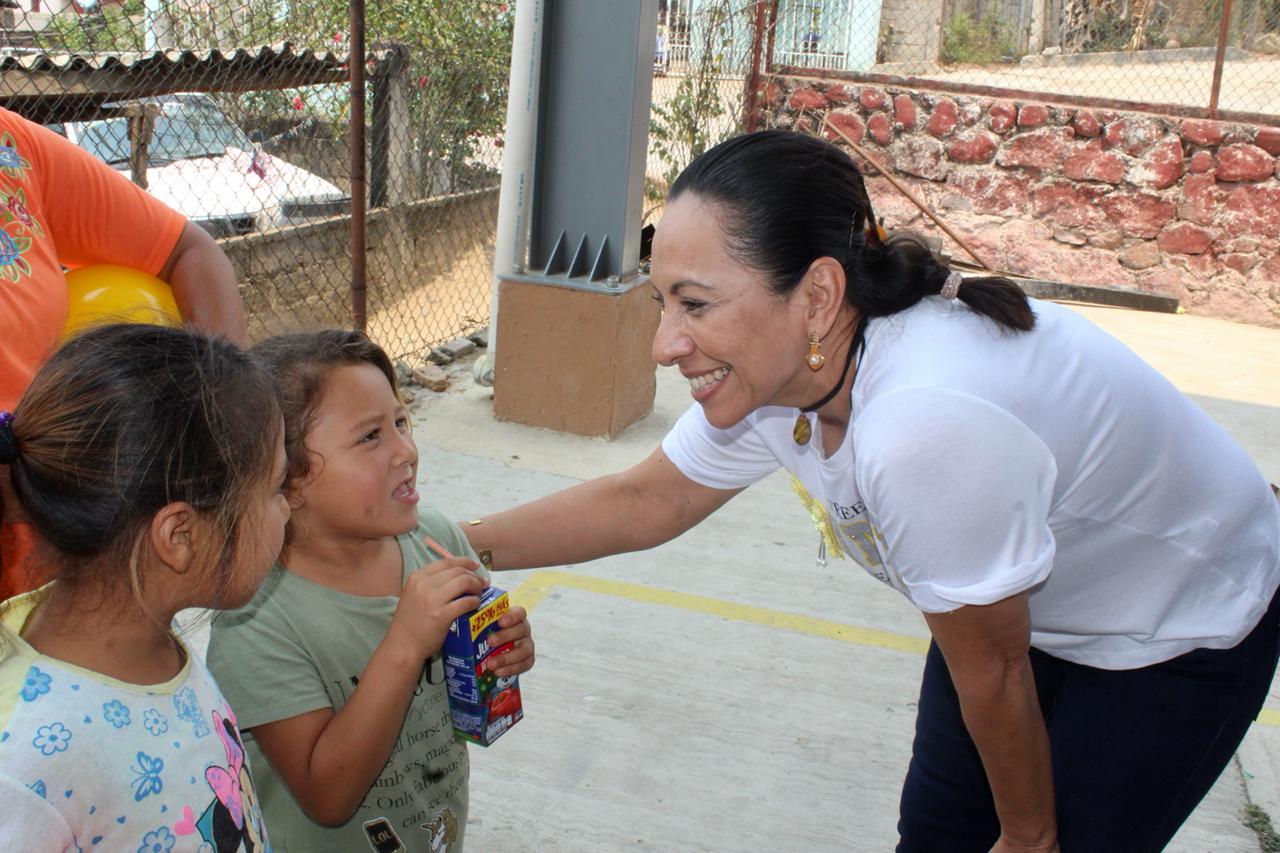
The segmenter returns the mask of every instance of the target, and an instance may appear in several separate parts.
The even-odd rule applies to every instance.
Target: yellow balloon
[[[65,339],[89,327],[116,322],[144,323],[174,327],[181,326],[181,316],[171,289],[165,282],[140,270],[113,264],[98,264],[77,268],[66,275],[68,289],[69,311],[62,335]]]

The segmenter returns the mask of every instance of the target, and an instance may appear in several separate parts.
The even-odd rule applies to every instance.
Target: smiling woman
[[[472,545],[491,550],[496,569],[572,563],[659,544],[689,529],[740,491],[781,467],[792,473],[837,549],[920,608],[933,635],[921,689],[915,743],[901,798],[899,851],[1158,850],[1165,845],[1221,772],[1267,695],[1280,647],[1280,507],[1245,452],[1187,398],[1117,341],[1065,307],[1029,299],[1008,279],[960,277],[909,236],[883,233],[857,167],[843,150],[806,135],[768,130],[730,140],[704,153],[675,181],[652,246],[651,281],[663,312],[652,355],[689,378],[693,404],[647,461],[467,526]]]

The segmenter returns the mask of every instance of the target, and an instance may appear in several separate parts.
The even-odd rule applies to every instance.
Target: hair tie
[[[963,281],[963,277],[958,271],[951,271],[948,275],[939,293],[944,299],[951,300],[956,298],[958,294],[959,288]]]
[[[11,465],[17,460],[17,444],[13,429],[13,415],[7,411],[0,411],[0,465]]]

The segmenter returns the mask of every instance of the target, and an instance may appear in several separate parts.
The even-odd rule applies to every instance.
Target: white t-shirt
[[[6,601],[0,624],[0,851],[164,851],[168,853],[202,853],[209,850],[260,853],[271,850],[236,719],[207,669],[183,642],[188,664],[168,683],[146,686],[131,685],[41,654],[21,638],[21,629],[51,585]]]
[[[827,523],[833,545],[927,612],[944,612],[969,604],[988,604],[1028,589],[1033,646],[1068,660],[1108,669],[1137,668],[1201,647],[1230,648],[1254,627],[1280,583],[1280,509],[1258,469],[1239,446],[1192,402],[1118,341],[1067,308],[1032,299],[1038,323],[1028,334],[1008,331],[957,302],[930,296],[903,313],[870,321],[852,396],[852,421],[840,449],[824,459],[818,420],[810,444],[798,447],[792,436],[797,409],[764,406],[727,431],[711,427],[698,404],[685,413],[663,441],[664,451],[687,477],[710,488],[735,489],[754,483],[781,466],[794,473]]]

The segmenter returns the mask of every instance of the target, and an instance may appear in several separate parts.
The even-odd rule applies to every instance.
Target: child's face
[[[224,599],[220,606],[233,607],[241,606],[251,600],[272,565],[279,557],[283,543],[285,528],[291,513],[283,491],[286,462],[283,438],[283,421],[277,433],[276,447],[270,475],[257,484],[242,516],[236,549],[232,562],[229,585]]]
[[[416,489],[418,451],[412,439],[409,418],[384,375],[371,364],[336,367],[327,375],[304,445],[310,456],[310,470],[303,481],[291,486],[291,497],[299,517],[298,528],[303,539],[321,535],[360,539],[384,538],[409,532],[417,523],[418,493]]]

